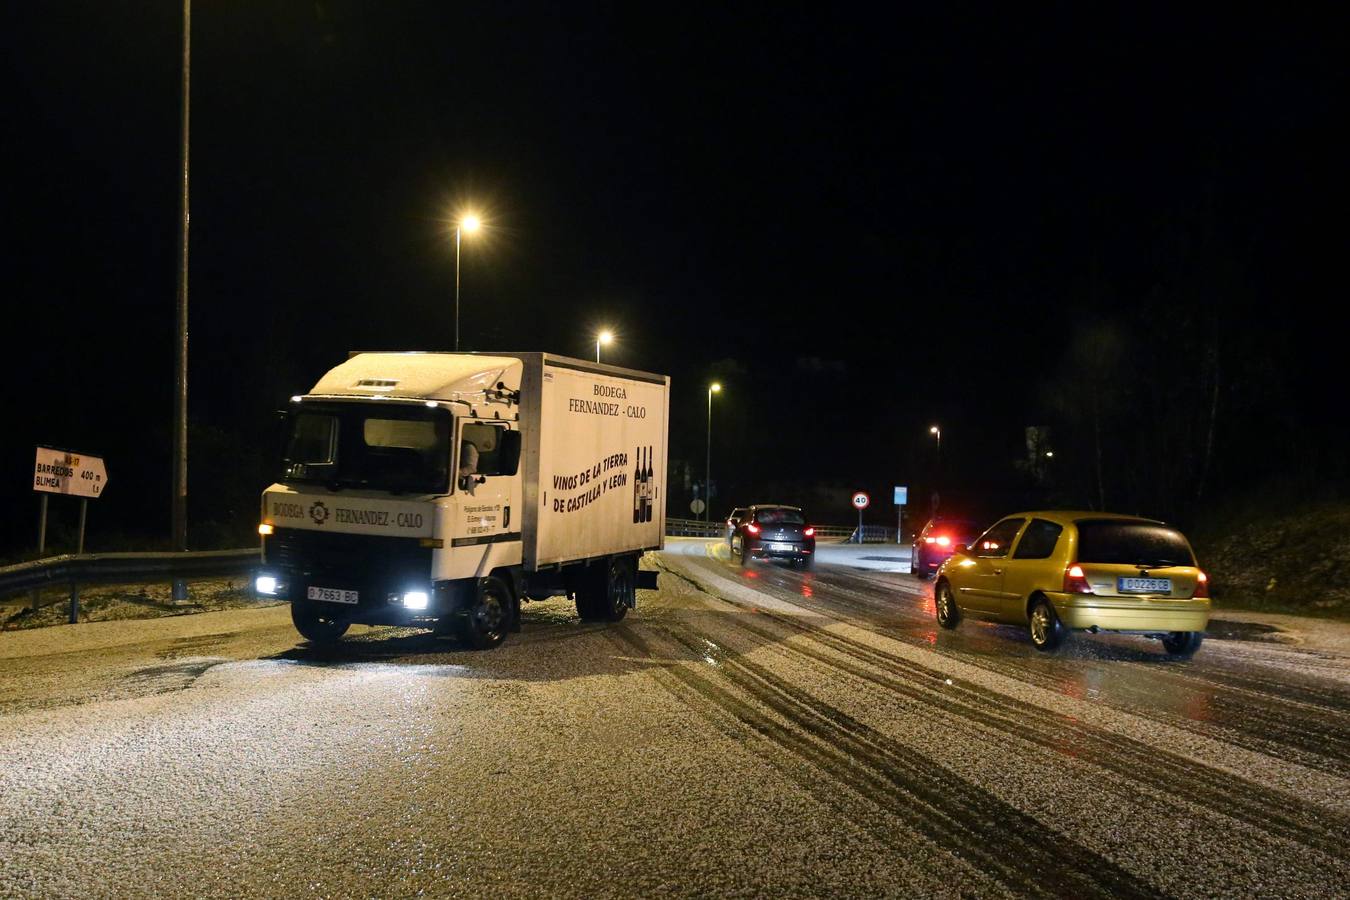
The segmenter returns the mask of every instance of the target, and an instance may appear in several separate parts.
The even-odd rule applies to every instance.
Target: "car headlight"
[[[276,577],[264,575],[265,576],[258,576],[255,581],[255,588],[258,593],[263,594],[274,595],[278,593],[278,581]]]
[[[429,603],[429,597],[427,592],[423,591],[406,592],[402,596],[402,602],[405,608],[411,610],[426,610]]]

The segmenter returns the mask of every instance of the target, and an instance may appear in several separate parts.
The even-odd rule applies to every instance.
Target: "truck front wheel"
[[[349,621],[334,616],[330,610],[322,608],[320,604],[311,602],[291,602],[291,614],[294,625],[301,635],[315,644],[329,644],[337,641],[345,634],[349,627]]]
[[[479,580],[475,596],[458,625],[460,637],[475,649],[489,649],[498,645],[504,640],[511,619],[512,597],[509,588],[500,578],[489,576]]]

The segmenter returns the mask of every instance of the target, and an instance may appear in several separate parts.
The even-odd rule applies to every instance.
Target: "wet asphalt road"
[[[1350,885],[1350,659],[1341,625],[1305,634],[1222,620],[1193,661],[1166,661],[1155,643],[1134,637],[1079,637],[1053,657],[1037,653],[1017,630],[970,623],[938,633],[927,583],[839,553],[810,573],[777,565],[733,566],[716,542],[672,541],[659,594],[643,592],[638,610],[618,626],[581,625],[561,599],[528,606],[525,632],[497,651],[477,654],[415,630],[359,629],[337,649],[320,653],[298,640],[282,607],[0,634],[0,896],[432,896],[840,895],[877,896],[1345,896]]]

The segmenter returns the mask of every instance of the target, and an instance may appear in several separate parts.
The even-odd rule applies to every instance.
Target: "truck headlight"
[[[402,602],[405,607],[410,610],[426,610],[429,603],[429,597],[427,592],[423,591],[406,592],[402,596]]]
[[[275,595],[278,591],[278,580],[273,576],[265,576],[258,576],[255,581],[255,588],[258,593],[262,594]]]

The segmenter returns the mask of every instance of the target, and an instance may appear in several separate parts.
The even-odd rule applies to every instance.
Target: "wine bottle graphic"
[[[637,448],[635,452],[635,464],[633,480],[633,523],[640,523],[642,515],[641,477],[642,471],[641,448]]]
[[[654,474],[652,466],[653,447],[649,445],[646,451],[646,464],[644,476],[644,511],[643,522],[652,522],[653,514],[654,488]]]

